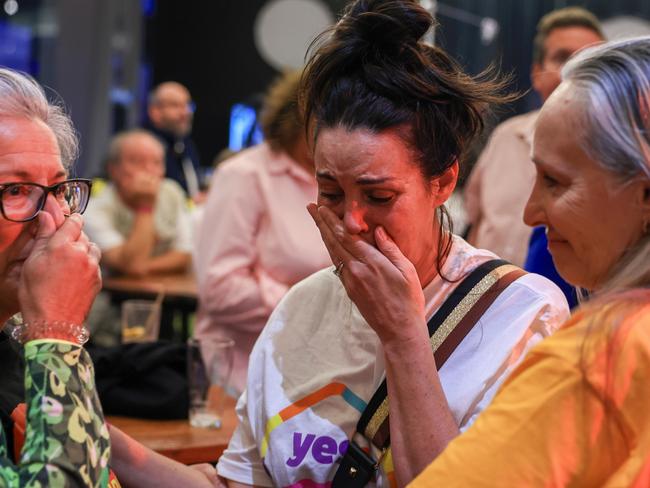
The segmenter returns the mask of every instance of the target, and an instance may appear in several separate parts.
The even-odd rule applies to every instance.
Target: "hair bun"
[[[349,40],[356,38],[357,41],[379,48],[383,51],[401,51],[405,44],[415,46],[434,23],[431,14],[414,0],[358,0],[349,6],[335,30],[335,36]]]

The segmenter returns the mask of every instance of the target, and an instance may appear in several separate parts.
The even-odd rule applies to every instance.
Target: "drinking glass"
[[[190,408],[189,413],[190,424],[195,427],[210,428],[220,428],[225,399],[233,363],[234,340],[222,338],[198,339],[188,339],[188,377]]]
[[[159,301],[147,300],[125,300],[122,304],[122,343],[137,342],[148,342],[158,340],[160,324],[161,308]]]

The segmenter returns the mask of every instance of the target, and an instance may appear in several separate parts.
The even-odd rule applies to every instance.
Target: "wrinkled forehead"
[[[575,85],[571,80],[565,80],[557,87],[545,102],[541,109],[536,123],[535,132],[536,136],[540,129],[557,128],[557,123],[562,122],[561,126],[568,127],[573,126],[574,131],[573,136],[577,135],[584,106],[581,99],[580,94]]]
[[[0,177],[6,181],[16,179],[38,182],[44,182],[54,178],[58,178],[65,174],[65,169],[62,164],[59,147],[56,138],[51,130],[46,124],[39,120],[20,117],[0,117]]]
[[[536,123],[531,154],[533,160],[540,164],[559,164],[563,166],[569,162],[574,162],[579,159],[583,159],[584,153],[583,148],[586,136],[584,104],[574,86],[569,82],[563,82],[545,103],[541,110]]]
[[[41,120],[22,117],[16,117],[0,116],[0,157],[3,155],[24,152],[24,153],[45,154],[60,157],[60,150],[55,136],[51,129]]]

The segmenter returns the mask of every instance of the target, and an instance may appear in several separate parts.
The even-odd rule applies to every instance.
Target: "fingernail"
[[[376,236],[384,240],[387,238],[387,235],[383,227],[379,226],[377,227],[376,228]]]

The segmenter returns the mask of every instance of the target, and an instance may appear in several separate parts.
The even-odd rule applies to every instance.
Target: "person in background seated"
[[[301,72],[287,73],[272,86],[264,102],[261,119],[265,142],[240,152],[220,165],[214,174],[197,239],[195,267],[199,286],[199,308],[195,335],[199,338],[222,334],[235,340],[235,353],[232,385],[238,394],[245,386],[248,357],[255,341],[272,311],[290,287],[315,271],[328,265],[328,255],[305,209],[306,204],[316,197],[317,189],[312,158],[308,149],[297,101],[297,94]]]
[[[111,142],[107,162],[108,173],[111,181],[89,204],[87,214],[87,231],[89,236],[102,250],[102,265],[112,272],[139,276],[154,273],[179,272],[187,269],[191,261],[191,225],[188,214],[186,200],[182,190],[176,182],[164,178],[164,147],[151,133],[138,129],[117,135]]]
[[[466,209],[471,227],[467,240],[474,246],[490,250],[518,266],[524,266],[532,229],[523,222],[523,211],[535,178],[534,166],[529,162],[534,127],[539,111],[535,111],[508,119],[496,128],[469,177],[464,192]],[[560,83],[560,69],[573,53],[583,48],[604,41],[604,36],[600,24],[594,15],[579,7],[568,7],[548,13],[539,21],[533,47],[532,84],[542,101],[546,100]],[[552,280],[553,274],[549,273],[548,277]]]
[[[203,201],[205,196],[200,190],[200,163],[197,150],[190,136],[193,116],[193,104],[188,89],[180,83],[169,81],[160,84],[150,93],[148,103],[148,113],[149,121],[146,128],[155,134],[163,144],[165,152],[165,162],[166,176],[180,184],[186,194],[198,203]]]

